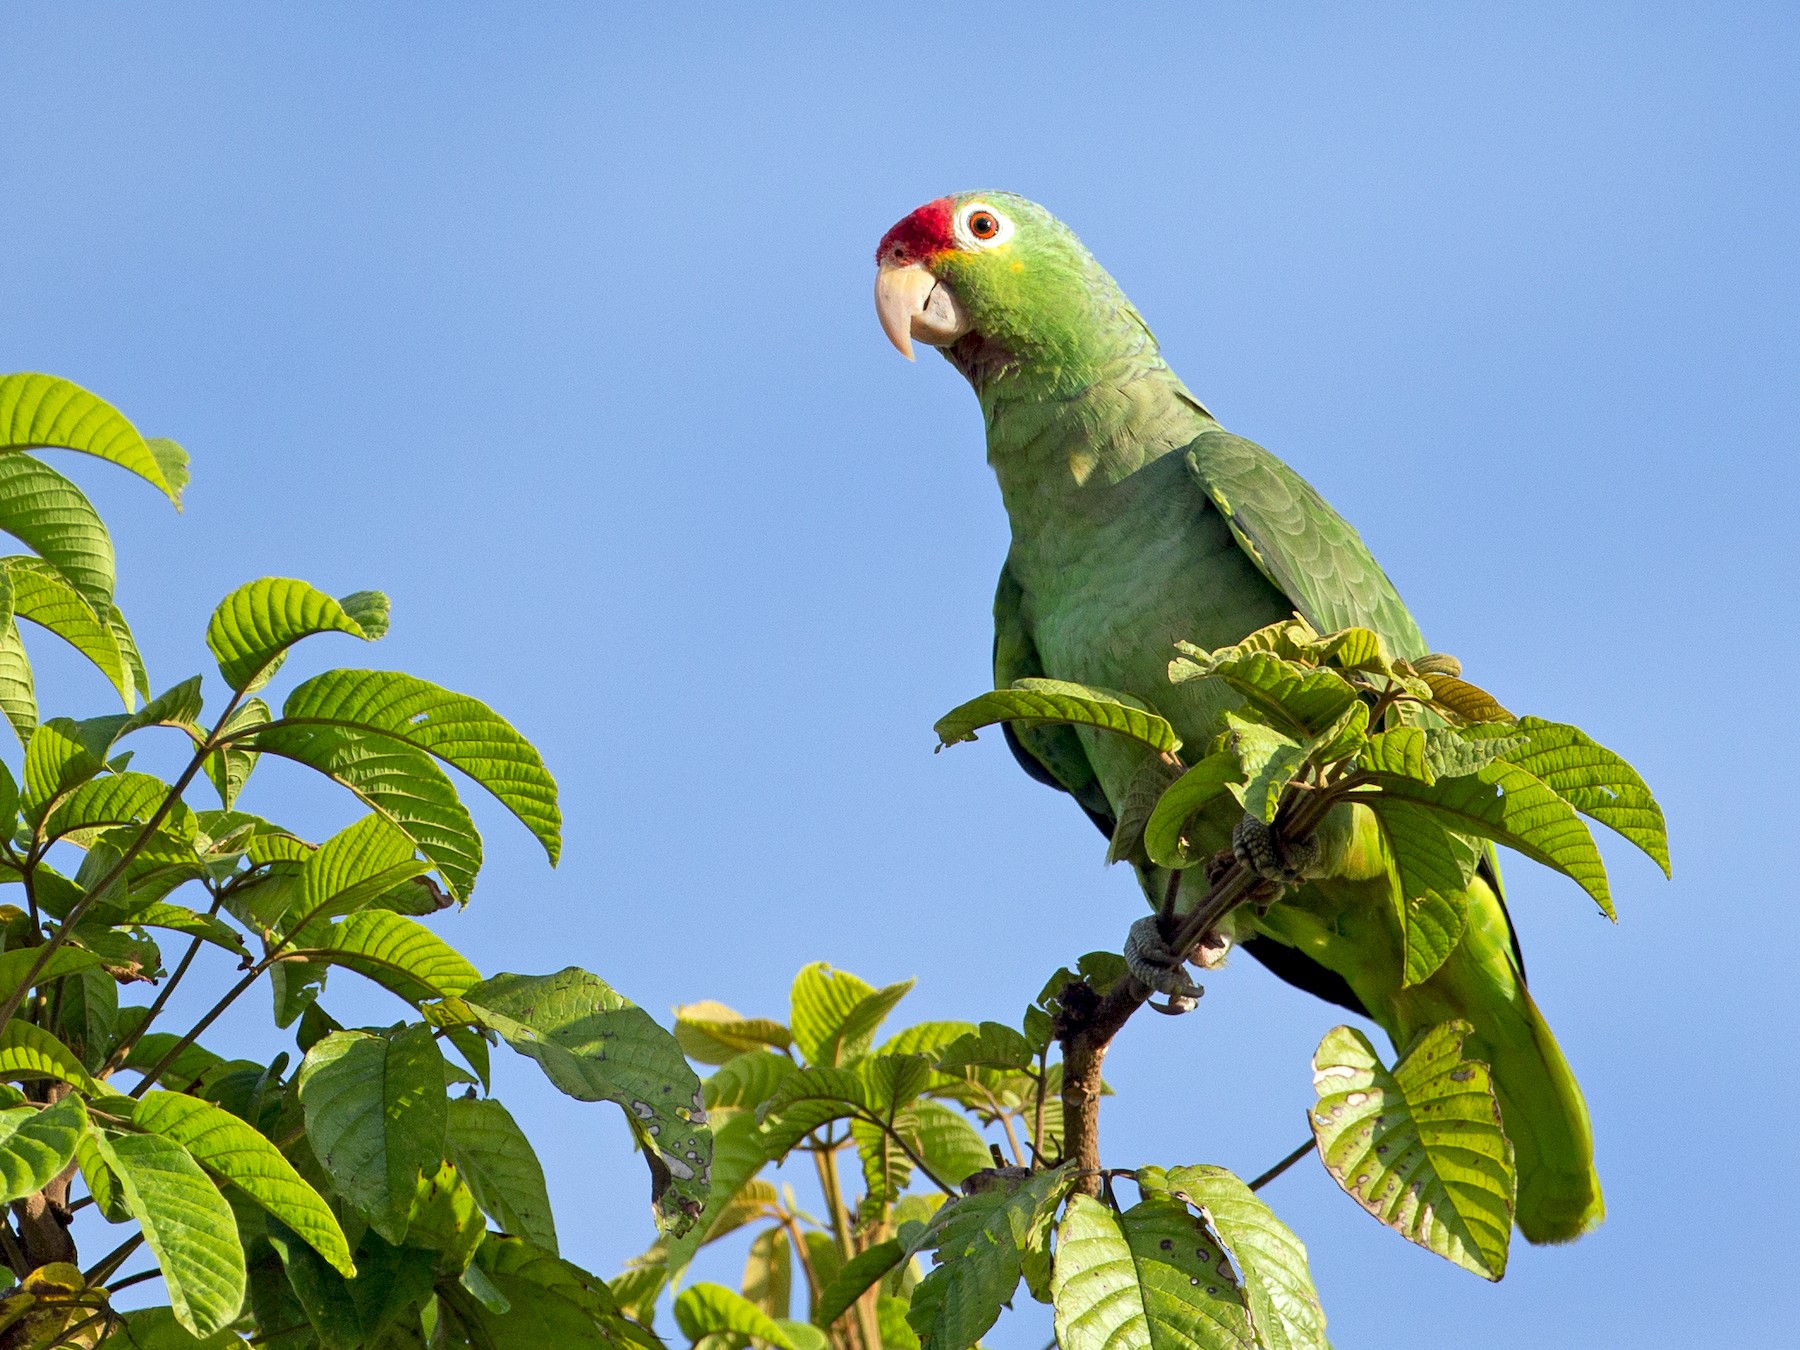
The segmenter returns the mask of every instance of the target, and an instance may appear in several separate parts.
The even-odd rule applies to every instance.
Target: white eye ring
[[[968,248],[993,249],[1007,243],[1013,235],[1014,225],[1008,217],[983,202],[976,201],[968,204],[958,213],[954,225],[954,231],[959,243]],[[976,225],[986,228],[988,222],[992,222],[991,232],[977,233]]]

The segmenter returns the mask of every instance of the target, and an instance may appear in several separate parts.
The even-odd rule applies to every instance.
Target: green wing
[[[1067,725],[1032,726],[1009,722],[1001,724],[1008,745],[1021,767],[1035,780],[1068,792],[1109,839],[1115,826],[1112,808],[1074,728]],[[1019,679],[1041,677],[1047,674],[1020,612],[1022,591],[1007,567],[1002,567],[995,598],[994,686],[1003,690]]]
[[[1372,628],[1402,657],[1422,656],[1430,649],[1392,584],[1356,533],[1304,479],[1262,446],[1224,431],[1209,431],[1196,438],[1184,451],[1189,470],[1225,518],[1239,545],[1260,570],[1313,626],[1324,633],[1354,625]]]

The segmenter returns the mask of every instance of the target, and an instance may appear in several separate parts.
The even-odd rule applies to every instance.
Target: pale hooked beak
[[[920,264],[881,267],[875,282],[875,303],[882,328],[895,347],[910,360],[914,359],[913,340],[940,347],[949,345],[969,331],[969,322],[951,290]]]

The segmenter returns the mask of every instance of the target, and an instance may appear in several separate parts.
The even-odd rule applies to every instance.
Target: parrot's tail
[[[1525,1237],[1533,1243],[1562,1243],[1579,1237],[1604,1219],[1605,1206],[1593,1159],[1593,1138],[1585,1101],[1573,1073],[1513,963],[1509,940],[1480,921],[1478,902],[1484,898],[1498,911],[1498,902],[1478,894],[1486,887],[1478,879],[1471,891],[1471,922],[1461,945],[1430,979],[1397,999],[1402,1031],[1407,1037],[1450,1017],[1461,1017],[1475,1027],[1464,1052],[1489,1063],[1502,1112],[1503,1126],[1513,1145],[1518,1182],[1516,1220]]]

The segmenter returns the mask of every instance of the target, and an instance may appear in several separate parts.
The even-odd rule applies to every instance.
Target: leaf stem
[[[204,940],[202,936],[195,936],[172,974],[151,1004],[135,1029],[116,1046],[95,1077],[104,1079],[123,1066],[131,1051],[141,1039],[161,1012],[193,963]],[[209,918],[216,916],[222,902],[222,895],[216,895],[208,914]]]
[[[104,1284],[119,1267],[145,1241],[143,1233],[139,1232],[128,1238],[97,1262],[83,1275],[87,1285]]]
[[[234,713],[244,694],[240,691],[234,693],[219,721],[203,741],[161,802],[113,866],[71,909],[51,938],[38,949],[38,956],[18,986],[0,1006],[0,1026],[4,1026],[17,1012],[24,997],[56,951],[67,941],[81,919],[100,896],[125,873],[130,864],[143,849],[203,766],[226,722]]]
[[[1309,1138],[1289,1154],[1247,1184],[1253,1192],[1261,1189],[1285,1173],[1315,1149],[1316,1145],[1313,1138]]]

